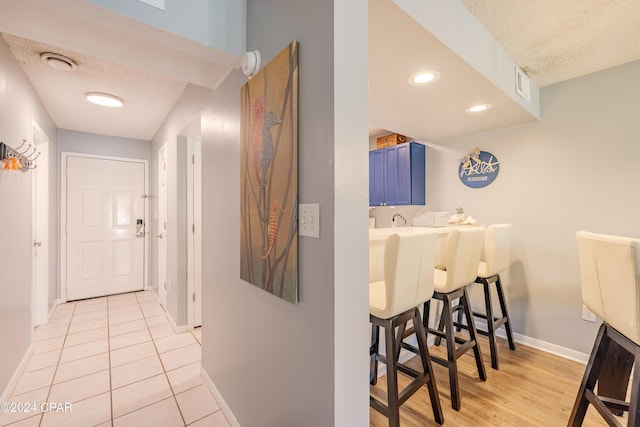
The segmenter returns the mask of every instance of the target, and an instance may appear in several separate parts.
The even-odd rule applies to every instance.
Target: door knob
[[[157,237],[161,239],[163,238],[163,235],[162,234],[158,234]]]
[[[34,241],[33,246],[36,247],[41,247],[43,242]]]

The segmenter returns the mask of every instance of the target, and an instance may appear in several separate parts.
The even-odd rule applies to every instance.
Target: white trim
[[[4,402],[8,402],[10,397],[26,367],[28,363],[33,352],[33,344],[31,344],[27,350],[24,356],[19,364],[0,397],[0,403]]]
[[[178,326],[169,312],[169,311],[165,309],[165,315],[171,326],[176,334],[179,334],[188,331],[189,329],[188,325],[184,325]]]
[[[515,342],[552,354],[577,362],[585,364],[589,361],[590,354],[584,353],[541,340],[516,333],[514,333],[513,336]],[[506,339],[506,334],[502,331],[498,329],[496,335],[502,338]]]
[[[67,179],[66,172],[67,157],[80,157],[85,158],[131,162],[144,164],[144,192],[147,196],[145,199],[145,217],[144,258],[143,291],[149,288],[148,280],[149,276],[149,233],[150,226],[149,217],[149,161],[144,159],[129,158],[113,156],[108,156],[70,152],[61,152],[60,169],[60,220],[59,224],[60,230],[60,300],[66,303],[66,287],[67,277],[66,264],[67,234],[65,230],[66,226]]]
[[[541,340],[513,332],[514,341],[518,344],[522,344],[535,349],[586,365],[591,354],[584,353]],[[416,355],[403,349],[400,354],[399,361],[404,363]],[[378,378],[386,374],[386,365],[381,364],[378,370]],[[498,329],[495,334],[501,338],[508,339],[503,329]],[[435,336],[429,336],[427,342],[427,346],[432,346],[435,341]],[[482,326],[486,326],[483,321],[477,321],[476,323]],[[415,337],[411,337],[412,342],[415,346]],[[517,352],[517,346],[515,351]]]
[[[218,389],[204,368],[205,367],[201,367],[200,372],[205,384],[213,395],[216,401],[220,407],[228,422],[231,427],[241,427],[240,423],[237,420]]]
[[[42,243],[46,246],[40,250],[42,257],[42,251],[46,248],[46,276],[44,281],[40,279],[40,283],[45,285],[45,289],[39,289],[36,282],[38,275],[36,274],[37,266],[35,254],[35,246],[32,246],[31,251],[32,256],[31,263],[31,327],[42,326],[48,322],[47,315],[50,295],[49,294],[49,282],[54,279],[49,277],[52,249],[50,245],[52,234],[47,220],[46,227],[46,240]],[[49,146],[50,140],[48,136],[32,117],[30,132],[30,142],[33,146],[32,148],[35,153],[36,147],[36,139],[42,141],[38,144],[40,151],[44,148],[46,152],[43,158],[47,163],[46,168],[41,166],[49,175],[45,177],[47,183],[50,181],[50,157]],[[36,191],[37,187],[36,177],[40,175],[31,174],[32,188],[32,201],[31,199],[32,218],[31,243],[35,244],[38,219],[38,213],[36,209],[38,196]],[[47,216],[50,216],[50,196],[52,189],[48,187],[46,203]],[[35,169],[34,172],[39,173]]]
[[[538,339],[527,336],[517,333],[513,333],[513,338],[515,342],[552,354],[574,361],[585,364],[589,361],[590,354],[584,353],[564,347]],[[501,338],[507,339],[506,333],[504,328],[496,329],[496,335]],[[486,320],[475,320],[476,326],[480,326],[486,330]]]

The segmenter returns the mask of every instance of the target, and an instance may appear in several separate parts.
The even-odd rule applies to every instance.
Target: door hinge
[[[194,304],[196,300],[196,295],[197,294],[193,293],[192,297]]]
[[[195,164],[195,155],[192,155],[192,164]]]
[[[195,233],[195,224],[193,224],[192,227],[192,233]]]
[[[167,289],[167,284],[165,281],[163,288],[164,286],[164,290],[166,293]]]
[[[69,176],[69,168],[65,168],[65,175],[68,176]]]

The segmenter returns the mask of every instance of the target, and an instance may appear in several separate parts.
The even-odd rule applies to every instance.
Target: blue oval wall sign
[[[485,187],[492,183],[498,175],[499,169],[499,163],[497,158],[492,154],[488,152],[476,149],[464,158],[460,163],[458,172],[460,180],[467,186],[473,188],[480,188]]]

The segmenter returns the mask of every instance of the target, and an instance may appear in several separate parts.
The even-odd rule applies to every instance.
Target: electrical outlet
[[[592,322],[596,323],[596,315],[583,304],[582,307],[582,319],[586,321]]]
[[[319,204],[315,203],[316,204],[299,204],[298,210],[299,212],[299,236],[319,238]]]

